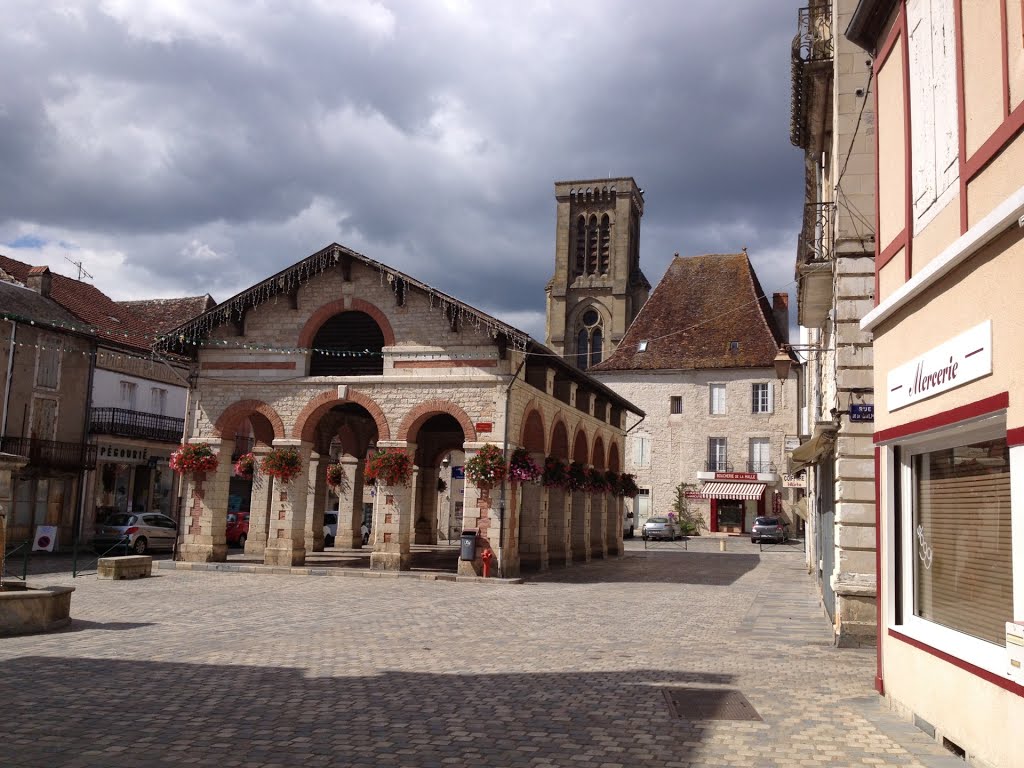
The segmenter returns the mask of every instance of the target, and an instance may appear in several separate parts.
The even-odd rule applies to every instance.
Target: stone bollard
[[[727,540],[723,538],[719,540],[719,547],[720,551],[724,552],[727,551]]]

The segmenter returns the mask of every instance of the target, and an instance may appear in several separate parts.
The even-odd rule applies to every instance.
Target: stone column
[[[504,534],[501,546],[500,576],[504,578],[514,578],[519,576],[521,571],[520,541],[519,537],[522,490],[522,484],[509,482],[506,487],[506,501],[504,515]],[[500,514],[500,500],[498,504]]]
[[[233,470],[231,459],[234,444],[233,440],[212,440],[200,438],[189,438],[189,444],[209,443],[218,453],[218,466],[214,473],[198,473],[187,478],[185,513],[182,518],[179,531],[180,541],[179,556],[182,561],[193,562],[224,562],[227,557],[227,546],[225,537],[230,475]]]
[[[590,494],[582,490],[571,491],[570,498],[571,510],[570,514],[571,520],[570,559],[579,562],[587,562],[591,559],[590,546]]]
[[[256,460],[252,482],[252,489],[250,507],[249,529],[244,550],[245,555],[264,556],[268,536],[272,495],[273,478],[263,474],[260,468],[262,461],[268,450],[265,446],[253,450]]]
[[[410,539],[411,525],[408,518],[412,515],[411,505],[414,497],[411,481],[408,485],[386,486],[378,482],[374,502],[373,531],[372,535],[373,549],[370,559],[370,570],[394,571],[409,570],[411,566],[411,556]],[[377,445],[379,449],[393,449],[397,448],[405,450],[411,458],[415,455],[415,444],[399,441],[378,441]]]
[[[592,558],[604,558],[608,557],[607,530],[607,493],[590,493],[590,516],[591,520],[590,531],[590,550]]]
[[[606,540],[608,556],[612,557],[622,555],[624,551],[623,539],[624,519],[623,501],[622,497],[610,492],[606,497]]]
[[[362,547],[361,525],[363,517],[362,510],[363,484],[363,461],[349,454],[345,454],[338,459],[343,469],[345,480],[336,491],[339,497],[338,514],[338,529],[334,546],[358,549]]]
[[[425,467],[420,469],[418,474],[419,478],[417,498],[418,511],[416,517],[414,544],[437,544],[437,504],[438,496],[437,485],[439,474],[438,469]]]
[[[323,552],[325,547],[324,523],[328,489],[326,478],[326,468],[330,460],[329,455],[322,455],[312,451],[309,462],[309,474],[307,500],[307,518],[310,522],[306,532],[304,545],[306,552]]]
[[[421,513],[420,508],[422,498],[420,485],[423,473],[417,465],[413,464],[410,482],[410,498],[407,512],[403,517],[408,527],[409,543],[415,542],[415,535],[419,517]]]
[[[568,491],[560,487],[547,488],[548,508],[548,561],[550,566],[571,564],[572,560],[570,541],[571,530],[569,517],[571,510]]]
[[[265,564],[277,566],[299,566],[305,562],[305,540],[309,475],[309,460],[312,449],[311,443],[293,439],[274,440],[274,448],[292,447],[299,449],[303,470],[289,483],[274,482],[269,538],[264,559]]]
[[[535,481],[521,484],[520,495],[521,499],[520,546],[520,560],[522,567],[534,570],[543,570],[548,568],[548,536],[547,489]]]

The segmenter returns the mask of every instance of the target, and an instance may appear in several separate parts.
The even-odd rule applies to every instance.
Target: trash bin
[[[466,561],[473,561],[475,558],[476,542],[476,530],[466,530],[462,532],[460,539],[460,559]]]

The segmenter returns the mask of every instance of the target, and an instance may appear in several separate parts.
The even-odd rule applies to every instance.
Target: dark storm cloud
[[[219,300],[336,240],[500,316],[532,317],[526,330],[542,336],[543,287],[553,271],[554,180],[632,175],[645,190],[642,265],[652,283],[659,279],[673,253],[733,252],[747,245],[767,291],[790,282],[801,187],[801,158],[788,144],[788,51],[796,20],[796,5],[758,0],[668,2],[434,3],[312,2],[285,12],[208,3],[138,4],[109,0],[103,3],[16,4],[1,35],[8,75],[0,84],[0,160],[11,183],[0,185],[0,242],[23,236],[74,242],[126,279],[96,282],[106,292],[213,293]]]

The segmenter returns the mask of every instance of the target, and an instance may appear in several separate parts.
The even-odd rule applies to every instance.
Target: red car
[[[229,546],[236,546],[244,548],[249,528],[249,511],[240,511],[236,513],[227,513],[226,541]]]

